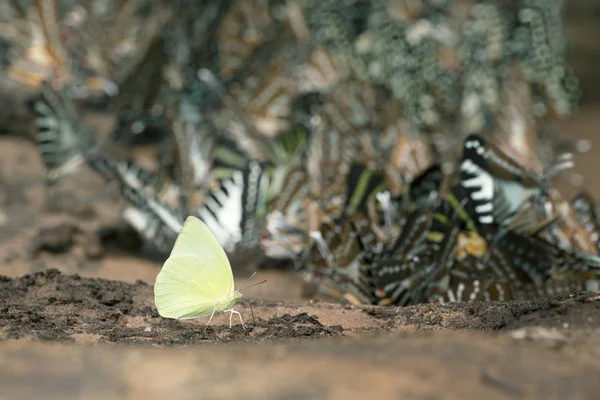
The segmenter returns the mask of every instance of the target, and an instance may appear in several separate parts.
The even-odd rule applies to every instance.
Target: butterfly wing
[[[92,145],[94,138],[93,132],[79,121],[77,108],[71,99],[62,91],[56,91],[47,84],[43,84],[40,89],[41,93],[40,98],[29,102],[36,115],[35,124],[37,133],[36,137],[38,146],[41,153],[43,162],[47,170],[47,182],[52,183],[74,171],[83,161],[82,153]]]
[[[207,226],[196,217],[190,216],[186,221],[178,237],[171,253],[157,277],[154,290],[156,306],[161,316],[169,318],[182,319],[194,318],[209,315],[214,311],[221,311],[228,308],[239,299],[234,292],[234,283],[232,271],[225,252],[216,238]]]
[[[219,180],[219,186],[210,192],[203,205],[198,212],[199,217],[208,225],[224,248],[228,251],[244,248],[253,248],[258,246],[259,240],[258,228],[261,218],[264,213],[268,180],[269,176],[257,162],[251,161],[246,169],[233,172],[231,177]]]

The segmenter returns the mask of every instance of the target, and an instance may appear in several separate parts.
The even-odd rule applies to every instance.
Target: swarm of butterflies
[[[577,90],[564,59],[558,1],[523,0],[500,6],[497,2],[431,1],[334,2],[241,0],[235,2],[135,0],[90,0],[74,5],[67,1],[14,1],[11,23],[0,23],[9,78],[39,92],[28,102],[35,115],[36,138],[51,184],[86,165],[119,188],[120,195],[129,202],[121,217],[153,248],[168,254],[189,215],[202,219],[228,253],[260,247],[269,258],[286,260],[325,295],[355,304],[405,305],[418,303],[523,299],[585,290],[600,291],[600,209],[592,198],[584,193],[568,201],[551,185],[555,179],[566,174],[583,142],[560,140],[550,130],[551,119],[571,112]],[[158,169],[146,170],[131,160],[117,158],[110,148],[115,142],[127,143],[158,131]],[[85,107],[102,107],[116,114],[115,133],[100,142],[81,117]]]

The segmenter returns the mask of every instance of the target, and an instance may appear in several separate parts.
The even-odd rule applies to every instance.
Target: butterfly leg
[[[207,325],[209,325],[216,311],[216,307],[214,310],[213,308],[213,311],[206,324]]]
[[[239,312],[234,310],[235,309],[228,309],[230,310],[225,310],[229,312],[230,312],[230,329],[232,326],[232,322],[233,314],[237,314],[240,319],[241,324],[244,329],[246,328],[246,325],[244,323],[240,313]]]
[[[240,320],[240,322],[242,326],[242,328],[246,329],[247,328],[243,321],[242,317],[241,316],[240,312],[232,310],[233,313],[237,314]]]

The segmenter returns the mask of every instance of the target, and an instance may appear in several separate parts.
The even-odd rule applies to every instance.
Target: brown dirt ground
[[[600,388],[600,296],[582,293],[560,298],[523,302],[413,306],[404,308],[356,307],[307,298],[310,290],[287,271],[262,269],[251,282],[267,279],[267,283],[243,291],[249,302],[237,305],[249,329],[236,325],[229,329],[227,315],[216,316],[208,327],[204,320],[178,321],[160,319],[153,305],[152,285],[162,260],[138,257],[125,243],[99,242],[96,233],[101,226],[111,226],[118,217],[118,198],[92,172],[82,171],[50,192],[42,186],[42,169],[35,149],[28,140],[0,135],[0,366],[0,399],[104,399],[123,398],[224,399],[242,397],[246,399],[352,399],[356,398],[447,399],[482,398],[597,399]],[[593,140],[600,123],[596,59],[600,59],[596,30],[574,13],[567,30],[576,44],[573,64],[585,90],[580,113],[556,126],[561,132]],[[578,157],[576,171],[587,178],[585,188],[600,200],[600,186],[593,178],[599,149]],[[260,260],[234,263],[237,285],[242,287]]]

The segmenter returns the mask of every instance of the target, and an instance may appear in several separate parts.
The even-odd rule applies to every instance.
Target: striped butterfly
[[[64,91],[56,91],[45,82],[40,88],[40,94],[38,98],[30,101],[30,105],[36,114],[35,123],[37,143],[45,166],[48,183],[53,183],[59,179],[75,171],[85,160],[85,154],[94,143],[94,133],[81,120],[79,112],[72,100],[68,97]]]
[[[478,135],[470,135],[464,140],[463,153],[460,166],[460,186],[466,191],[474,213],[473,218],[478,225],[487,226],[494,224],[503,225],[508,225],[523,202],[528,198],[533,196],[538,197],[548,193],[547,184],[548,180],[563,169],[572,166],[572,162],[567,160],[549,168],[539,176],[527,170],[493,144]]]

